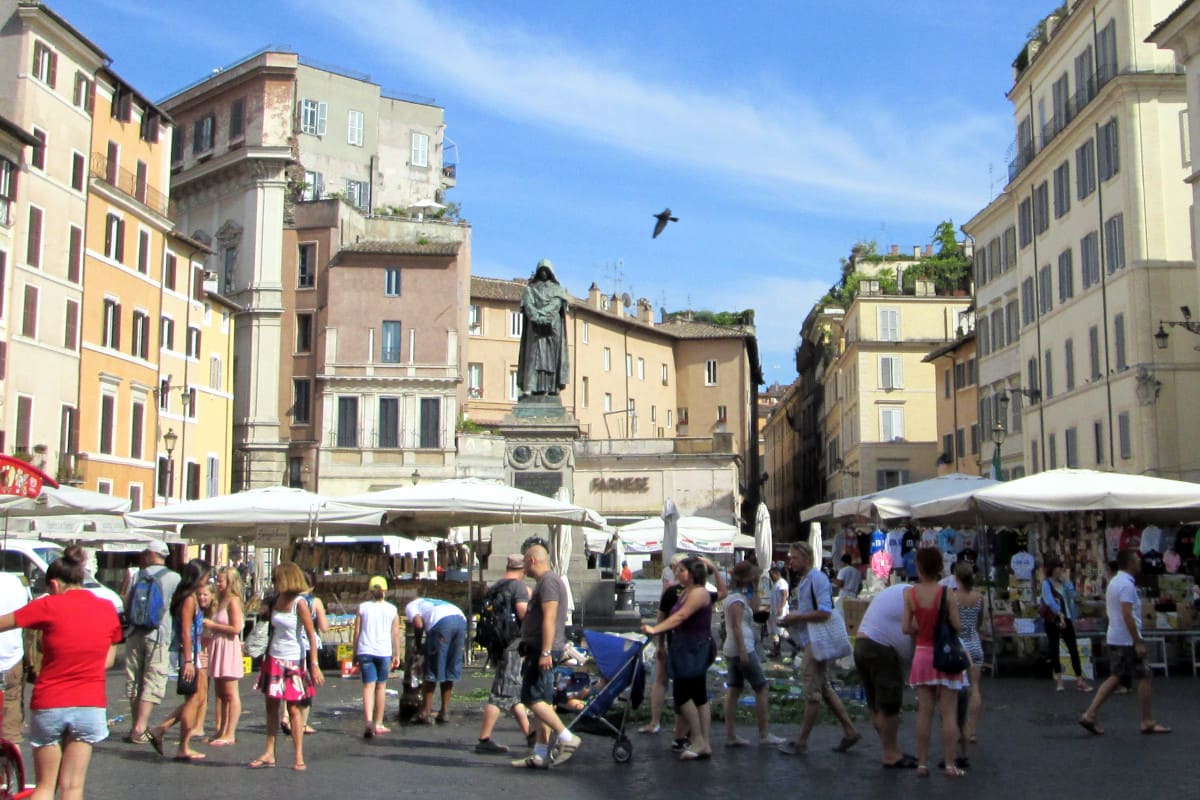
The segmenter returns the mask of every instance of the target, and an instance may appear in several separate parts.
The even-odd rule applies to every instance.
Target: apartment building
[[[934,366],[922,360],[931,350],[957,338],[970,298],[937,296],[923,281],[918,295],[883,294],[876,281],[864,281],[847,309],[826,307],[817,322],[829,330],[821,418],[824,445],[827,498],[852,496],[936,476],[940,444],[937,423],[937,386]],[[889,265],[902,272],[907,265]]]
[[[288,355],[283,320],[291,313],[283,264],[302,256],[284,232],[297,217],[297,207],[327,197],[348,202],[367,218],[382,210],[392,216],[419,201],[433,202],[455,183],[453,165],[445,163],[444,110],[428,103],[389,97],[364,76],[311,64],[294,53],[264,50],[175,93],[163,105],[177,119],[180,132],[172,154],[172,199],[179,229],[214,247],[221,292],[243,308],[235,327],[234,489],[280,484],[295,464],[281,409],[290,405]],[[297,269],[311,276],[318,265],[297,262]]]
[[[1191,343],[1176,335],[1160,350],[1154,339],[1159,320],[1179,317],[1179,299],[1197,296],[1189,221],[1175,210],[1187,207],[1189,195],[1183,182],[1189,171],[1184,78],[1173,57],[1144,42],[1154,25],[1174,10],[1174,0],[1080,0],[1045,19],[1014,61],[1014,81],[1009,93],[1017,133],[1007,189],[963,228],[976,240],[977,331],[980,366],[980,426],[987,431],[1000,419],[1010,431],[1001,459],[1006,470],[1078,466],[1187,478],[1200,476],[1196,426],[1186,413],[1187,401],[1200,388]]]
[[[978,422],[976,332],[968,325],[968,329],[951,341],[927,354],[923,360],[934,367],[937,385],[936,398],[937,435],[940,447],[937,463],[937,474],[990,474],[992,470],[992,449],[985,447],[993,435],[992,430],[982,429]],[[963,313],[963,323],[969,323],[972,315]]]
[[[91,139],[92,87],[96,72],[108,61],[104,52],[44,4],[27,0],[0,0],[0,70],[5,77],[0,96],[0,115],[36,138],[38,142],[20,162],[20,190],[15,202],[9,201],[11,244],[4,277],[5,297],[3,316],[9,332],[0,436],[5,450],[29,455],[35,464],[52,474],[71,474],[80,369],[78,345],[68,341],[74,312],[76,329],[82,294],[82,268]]]
[[[803,448],[800,420],[803,397],[803,386],[799,378],[779,394],[777,402],[772,405],[762,428],[763,453],[762,470],[768,477],[763,486],[762,499],[766,504],[771,516],[773,537],[778,541],[796,541],[799,537],[799,513],[805,506],[801,505],[801,482],[803,478],[803,463],[800,456]]]
[[[467,328],[467,303],[470,280],[470,227],[450,222],[367,217],[342,199],[298,203],[285,235],[283,340],[286,349],[278,381],[289,389],[276,413],[285,421],[283,437],[287,447],[287,483],[338,496],[408,484],[411,479],[442,479],[456,476],[456,429],[466,390],[464,379],[465,342],[459,333]]]

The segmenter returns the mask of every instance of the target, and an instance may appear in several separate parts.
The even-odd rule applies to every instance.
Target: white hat
[[[145,546],[144,550],[155,554],[165,558],[169,557],[170,553],[169,549],[166,543],[161,540],[150,540]]]

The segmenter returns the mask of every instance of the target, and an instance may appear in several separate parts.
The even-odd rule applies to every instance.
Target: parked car
[[[8,538],[0,540],[0,571],[13,573],[23,578],[33,598],[46,593],[45,577],[49,564],[62,555],[63,547],[53,542],[41,540]],[[112,602],[123,625],[124,621],[124,610],[123,601],[119,594],[100,583],[89,569],[85,574],[83,586],[97,596]]]

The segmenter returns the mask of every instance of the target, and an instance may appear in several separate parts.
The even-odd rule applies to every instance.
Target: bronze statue
[[[541,259],[522,295],[521,306],[524,321],[520,345],[517,381],[521,395],[557,395],[569,382],[569,362],[566,341],[566,319],[568,304],[568,295],[558,282],[549,259]]]

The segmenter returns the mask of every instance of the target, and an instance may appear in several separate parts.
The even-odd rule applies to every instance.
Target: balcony
[[[148,186],[145,177],[119,167],[116,163],[110,163],[106,155],[93,152],[91,159],[90,177],[102,181],[161,216],[168,216],[168,198],[161,192]]]

